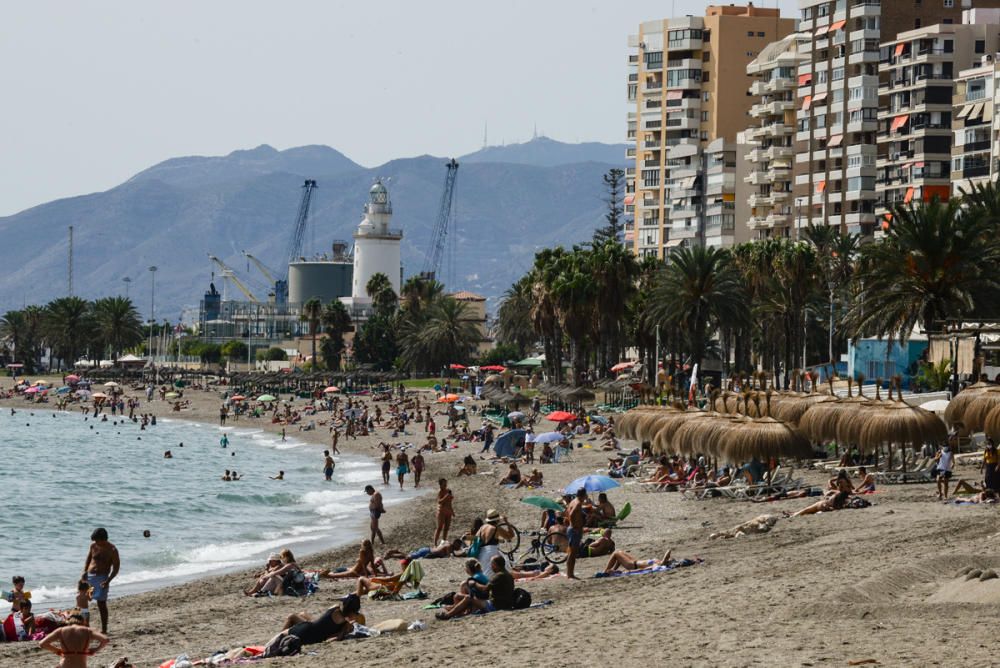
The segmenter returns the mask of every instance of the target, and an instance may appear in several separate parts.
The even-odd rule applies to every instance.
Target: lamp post
[[[122,279],[125,285],[126,298],[127,300],[129,296],[129,292],[130,284],[133,280],[129,277],[127,276]]]
[[[151,278],[151,301],[150,322],[149,347],[148,354],[152,355],[153,332],[153,328],[155,325],[155,273],[159,268],[155,266],[151,266],[148,268]]]

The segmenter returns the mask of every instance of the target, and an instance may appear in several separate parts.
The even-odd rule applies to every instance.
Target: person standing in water
[[[102,633],[107,633],[108,621],[107,597],[111,581],[117,576],[120,569],[120,559],[118,551],[115,545],[109,542],[107,530],[103,528],[97,528],[91,535],[92,542],[89,549],[81,578],[86,580],[93,589],[92,600],[96,601],[100,613]]]
[[[228,435],[224,433],[220,439],[220,444],[222,448],[226,448],[228,447],[229,443]]]
[[[324,472],[326,481],[332,481],[332,476],[334,471],[335,465],[334,460],[330,454],[329,450],[324,450],[324,455],[325,459],[324,466]]]

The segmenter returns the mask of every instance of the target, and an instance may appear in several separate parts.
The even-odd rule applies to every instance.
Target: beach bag
[[[455,592],[449,592],[442,596],[432,602],[432,605],[441,606],[449,606],[454,605]]]
[[[481,545],[481,541],[479,536],[475,536],[466,552],[468,557],[477,558],[479,554]]]
[[[287,634],[278,637],[267,646],[261,656],[265,658],[269,658],[283,656],[293,656],[300,653],[302,644],[299,637],[291,634]]]
[[[527,591],[521,588],[515,588],[513,592],[513,609],[517,610],[529,608],[532,602],[531,594]]]

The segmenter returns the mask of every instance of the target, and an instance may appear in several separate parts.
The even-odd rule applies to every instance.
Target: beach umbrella
[[[610,370],[615,373],[634,367],[635,363],[633,362],[623,362],[613,365]]]
[[[179,397],[180,396],[178,393],[174,392],[168,392],[163,396],[167,399],[174,399]]]
[[[859,395],[852,395],[853,382],[848,378],[848,396],[833,402],[825,402],[814,405],[799,419],[798,426],[801,432],[808,438],[816,442],[833,441],[838,439],[837,432],[838,425],[841,420],[850,420],[854,418],[860,405],[870,402],[870,398],[863,395],[863,386],[859,383]]]
[[[85,398],[91,396],[91,391],[82,389],[77,391],[74,393],[78,396]]]
[[[482,371],[500,373],[506,371],[506,367],[499,365],[488,365],[484,366],[481,366],[480,369]]]
[[[511,457],[514,453],[519,445],[524,442],[526,433],[525,429],[513,429],[500,435],[494,443],[493,448],[497,457]]]
[[[238,394],[231,397],[232,402],[233,401],[242,401],[246,399],[245,395],[240,395]]]
[[[1000,440],[1000,408],[993,408],[987,416],[984,422],[984,431],[989,438],[995,441]]]
[[[59,387],[56,391],[57,394],[64,394],[69,392],[73,389],[68,386]]]
[[[540,434],[534,437],[534,443],[545,443],[560,442],[569,438],[560,432],[545,432],[547,433]]]
[[[535,506],[542,509],[559,511],[564,510],[564,507],[556,501],[547,497],[537,496],[533,496],[529,497],[521,498],[521,502],[530,505]]]
[[[257,397],[257,401],[266,402],[272,402],[276,400],[275,396],[268,394],[262,394]]]
[[[454,363],[453,363],[449,365],[449,369],[452,370],[465,370],[467,367],[463,365]]]
[[[65,377],[65,381],[69,383],[71,383],[76,382],[80,380],[80,377],[74,374],[70,374]]]
[[[493,374],[488,376],[484,379],[484,383],[499,383],[503,380],[501,376],[496,374]]]
[[[446,394],[438,399],[436,403],[453,403],[459,400],[459,396],[456,394]]]
[[[32,386],[25,390],[24,393],[27,394],[35,394],[42,390],[41,389],[40,387],[36,385],[37,386]]]
[[[91,398],[98,399],[108,398],[107,397],[107,395],[103,393],[98,392],[91,394]]]
[[[762,461],[772,458],[792,457],[797,458],[808,458],[813,454],[808,440],[797,430],[785,423],[770,417],[745,420],[737,428],[729,430],[721,439],[723,456],[731,462],[746,462],[755,459]]]
[[[997,390],[998,386],[988,383],[981,382],[972,385],[960,391],[950,402],[944,414],[944,419],[948,425],[953,425],[957,423],[964,422],[964,412],[975,398],[984,392],[992,389]]]
[[[555,411],[546,415],[546,419],[555,422],[563,422],[575,420],[578,417],[572,413],[564,411]]]
[[[988,388],[979,393],[969,401],[962,415],[961,421],[968,434],[975,433],[983,430],[986,417],[993,408],[1000,405],[1000,387]]]
[[[608,476],[600,475],[588,475],[577,479],[568,484],[564,490],[564,494],[576,494],[577,490],[582,488],[590,492],[601,492],[621,486],[618,482]]]
[[[815,406],[825,403],[836,402],[837,398],[829,395],[812,393],[805,395],[772,395],[772,405],[771,416],[780,421],[798,424],[805,414]]]
[[[600,416],[595,416],[590,416],[590,421],[599,424],[603,425],[607,425],[608,421],[606,417]]]
[[[875,448],[884,443],[905,445],[910,444],[915,447],[926,442],[939,443],[947,441],[947,430],[943,421],[932,412],[918,407],[910,406],[904,402],[890,400],[867,413],[860,431],[859,445],[866,448]]]
[[[110,389],[119,388],[120,386],[117,382],[111,381],[104,383],[104,387]]]
[[[327,394],[336,393],[340,392],[340,388],[331,385],[331,386],[326,387],[323,391],[323,393]]]
[[[515,411],[508,413],[507,417],[512,420],[517,419],[524,418],[525,414],[520,411]]]

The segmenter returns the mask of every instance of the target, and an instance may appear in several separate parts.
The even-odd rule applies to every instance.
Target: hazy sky
[[[181,155],[214,155],[267,143],[281,149],[304,144],[327,144],[370,167],[394,158],[421,154],[456,155],[480,148],[486,122],[491,144],[529,140],[536,123],[540,133],[565,141],[624,142],[626,38],[642,20],[702,12],[708,3],[695,0],[639,0],[591,2],[568,0],[413,0],[290,2],[249,0],[169,1],[101,0],[97,2],[36,0],[0,4],[0,187],[0,216],[53,199],[107,189],[160,160]],[[757,5],[795,12],[795,0],[765,0]]]

